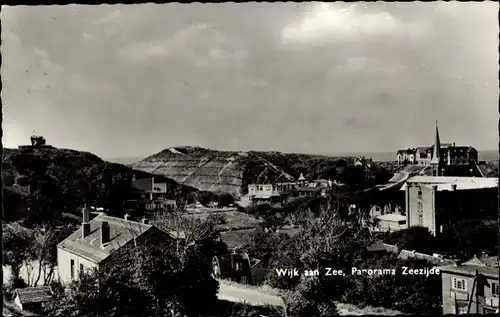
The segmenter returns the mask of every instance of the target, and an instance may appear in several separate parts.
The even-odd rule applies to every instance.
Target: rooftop
[[[449,191],[453,190],[452,185],[456,185],[457,186],[456,190],[468,190],[490,188],[494,188],[498,187],[498,178],[468,177],[464,177],[424,176],[414,176],[406,181],[406,183],[400,190],[406,190],[407,184],[420,184],[424,185],[437,186],[439,191]]]
[[[376,217],[378,219],[382,221],[392,221],[396,222],[401,221],[406,221],[406,216],[404,216],[400,214],[383,214],[385,215],[380,215]]]
[[[46,286],[42,286],[40,287],[29,287],[20,289],[16,289],[15,293],[19,298],[21,304],[25,304],[45,302],[51,299],[50,291],[50,287]]]
[[[446,265],[439,268],[442,272],[462,274],[472,276],[474,276],[476,271],[486,276],[498,279],[499,269],[497,259],[496,257],[483,257],[479,258],[475,257],[468,261],[463,263],[459,265]]]
[[[372,252],[383,251],[395,253],[397,254],[398,252],[398,248],[396,245],[386,244],[379,240],[377,240],[372,244],[367,247],[367,251]]]
[[[436,255],[432,255],[406,250],[402,250],[398,256],[399,259],[417,259],[426,260],[434,265],[446,265],[454,263],[454,261],[448,260]]]
[[[59,244],[58,247],[79,255],[95,263],[99,263],[105,260],[113,252],[124,245],[147,232],[151,232],[155,230],[162,232],[152,225],[134,221],[109,216],[102,214],[90,221],[90,234],[82,239],[82,229],[81,227]],[[110,234],[110,241],[102,247],[101,242],[101,227],[103,222],[108,222]],[[182,238],[184,235],[168,232],[170,236],[176,238]]]

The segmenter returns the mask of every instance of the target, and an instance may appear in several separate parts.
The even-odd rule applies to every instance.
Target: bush
[[[230,205],[234,204],[234,198],[229,194],[225,193],[218,195],[218,206],[221,207],[227,207]]]
[[[436,243],[435,238],[430,232],[428,228],[422,227],[413,227],[406,229],[397,231],[389,233],[383,241],[387,243],[396,245],[400,250],[404,249],[409,250],[413,250],[417,252],[428,254],[432,254],[436,252],[437,247]]]

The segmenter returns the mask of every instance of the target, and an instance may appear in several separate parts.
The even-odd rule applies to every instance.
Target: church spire
[[[439,175],[440,155],[440,151],[441,147],[439,135],[438,126],[438,122],[436,119],[436,123],[435,138],[433,152],[432,157],[431,164],[434,165],[437,170],[436,172],[436,176]]]

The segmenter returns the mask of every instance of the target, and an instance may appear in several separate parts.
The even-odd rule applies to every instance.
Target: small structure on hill
[[[19,149],[53,149],[54,147],[46,144],[46,139],[42,136],[33,135],[30,137],[31,143],[31,145],[23,145],[19,146]]]

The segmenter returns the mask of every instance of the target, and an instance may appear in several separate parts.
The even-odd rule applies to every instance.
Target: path
[[[285,307],[284,301],[281,297],[261,292],[255,289],[248,288],[244,288],[244,286],[235,285],[219,279],[219,290],[218,297],[219,299],[234,302],[245,302],[252,305],[259,306],[273,305],[274,306]]]

